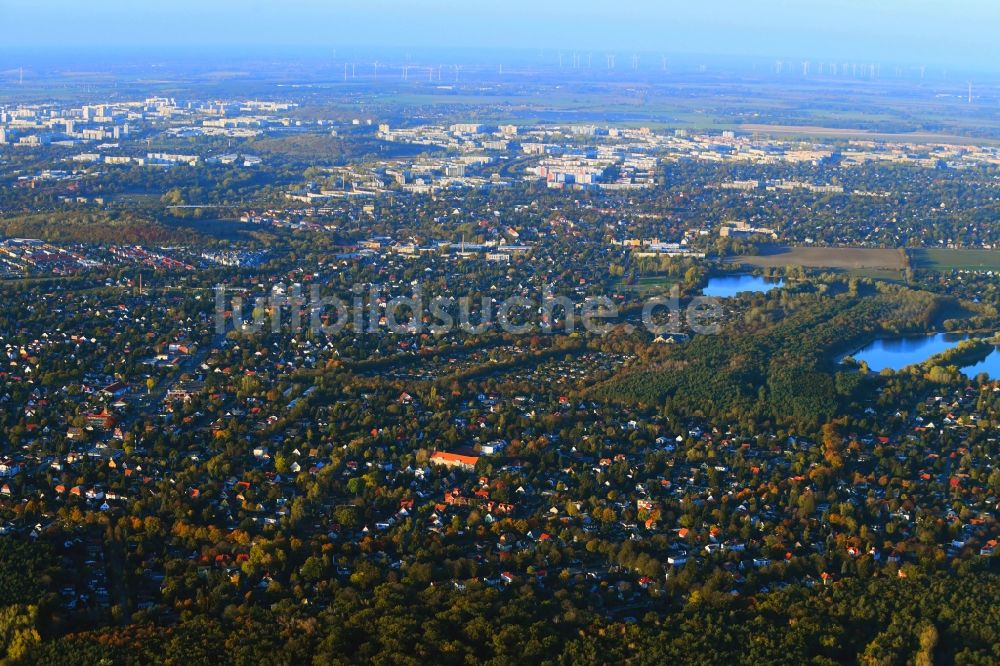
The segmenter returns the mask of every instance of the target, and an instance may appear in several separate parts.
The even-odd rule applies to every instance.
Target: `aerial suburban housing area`
[[[907,37],[935,20],[894,0],[870,15],[879,43],[826,0],[796,14],[766,0],[774,25],[730,0],[670,10],[625,0],[630,17],[589,2],[538,8],[538,26],[572,29],[573,40],[518,31],[512,17],[537,9],[520,0],[504,11],[433,2],[424,10],[388,0],[375,10],[294,3],[310,20],[264,2],[249,16],[234,2],[177,2],[176,13],[117,2],[87,12],[64,1],[12,2],[0,40],[0,662],[16,664],[358,664],[994,664],[1000,662],[1000,120],[1000,75],[986,26],[922,52]],[[979,26],[997,25],[998,11],[963,3],[937,11]]]

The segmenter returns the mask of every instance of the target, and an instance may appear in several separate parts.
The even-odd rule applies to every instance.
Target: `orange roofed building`
[[[437,451],[432,455],[430,461],[432,464],[441,465],[454,468],[458,468],[469,471],[473,471],[480,457],[473,455],[467,455]]]

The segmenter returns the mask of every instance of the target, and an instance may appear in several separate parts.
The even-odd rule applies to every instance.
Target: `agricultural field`
[[[811,268],[822,268],[852,271],[856,270],[877,269],[893,271],[902,271],[905,267],[904,255],[900,250],[869,248],[768,246],[757,255],[732,257],[727,259],[728,263],[745,265],[760,268],[782,268],[788,266]]]
[[[934,249],[919,249],[910,251],[911,262],[913,267],[940,271],[961,270],[1000,270],[1000,251],[981,249]]]

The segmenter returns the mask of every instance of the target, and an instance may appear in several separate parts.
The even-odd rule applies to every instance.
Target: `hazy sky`
[[[603,50],[881,60],[902,62],[958,64],[991,69],[1000,62],[1000,3],[996,0],[495,0],[165,0],[0,0],[0,49],[139,46],[226,47],[245,49],[291,46],[331,49],[351,46],[466,47]]]

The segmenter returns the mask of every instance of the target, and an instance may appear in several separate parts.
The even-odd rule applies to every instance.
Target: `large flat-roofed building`
[[[469,455],[437,451],[431,457],[430,462],[433,464],[470,471],[474,470],[479,457],[475,455]]]

